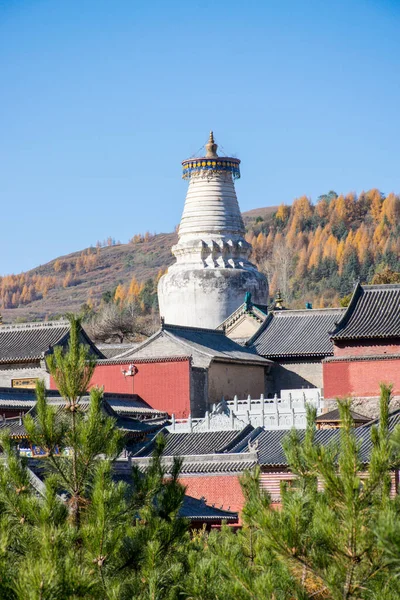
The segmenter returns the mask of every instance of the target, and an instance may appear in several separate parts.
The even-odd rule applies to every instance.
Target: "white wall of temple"
[[[44,367],[34,363],[30,365],[25,363],[9,365],[0,365],[0,387],[26,387],[23,385],[28,383],[27,380],[34,379],[43,379],[48,390],[50,383],[50,375]],[[17,380],[26,380],[19,384]]]

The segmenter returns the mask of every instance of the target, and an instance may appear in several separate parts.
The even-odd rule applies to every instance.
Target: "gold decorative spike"
[[[217,152],[218,145],[216,144],[214,140],[213,131],[210,131],[209,141],[208,142],[205,146],[206,150],[206,154],[205,157],[208,158],[214,158],[218,157]]]

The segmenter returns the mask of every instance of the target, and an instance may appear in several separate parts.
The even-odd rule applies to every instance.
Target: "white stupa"
[[[179,228],[179,242],[171,249],[177,260],[159,281],[158,292],[160,315],[166,323],[198,327],[215,328],[243,303],[246,292],[251,293],[252,302],[266,304],[268,297],[268,284],[266,279],[249,260],[250,246],[244,237],[245,230],[235,191],[234,180],[240,177],[240,159],[217,156],[217,147],[211,131],[205,157],[183,160],[183,178],[190,180],[183,213]]]

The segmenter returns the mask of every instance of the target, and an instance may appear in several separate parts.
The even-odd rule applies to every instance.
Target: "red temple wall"
[[[206,475],[184,476],[180,477],[180,482],[186,486],[186,493],[191,496],[199,499],[204,497],[207,504],[211,505],[214,504],[216,508],[221,508],[241,513],[244,505],[244,498],[240,484],[238,475],[228,475]]]
[[[357,397],[375,397],[380,395],[379,385],[381,382],[394,384],[393,391],[395,395],[400,395],[400,355],[399,358],[388,359],[352,360],[327,361],[323,363],[324,398],[331,398],[342,397],[350,395]]]
[[[177,418],[187,417],[190,411],[190,359],[183,360],[142,362],[137,361],[115,364],[97,364],[90,385],[104,386],[104,391],[119,394],[136,394],[152,408],[175,414]],[[134,364],[137,370],[135,376],[124,376],[122,370],[128,371],[130,364]],[[49,389],[56,389],[55,382],[51,380]]]

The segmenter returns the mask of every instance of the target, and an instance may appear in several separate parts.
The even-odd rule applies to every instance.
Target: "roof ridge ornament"
[[[208,142],[205,146],[206,150],[206,158],[217,158],[218,156],[217,152],[218,146],[215,142],[214,139],[213,132],[211,129]]]

